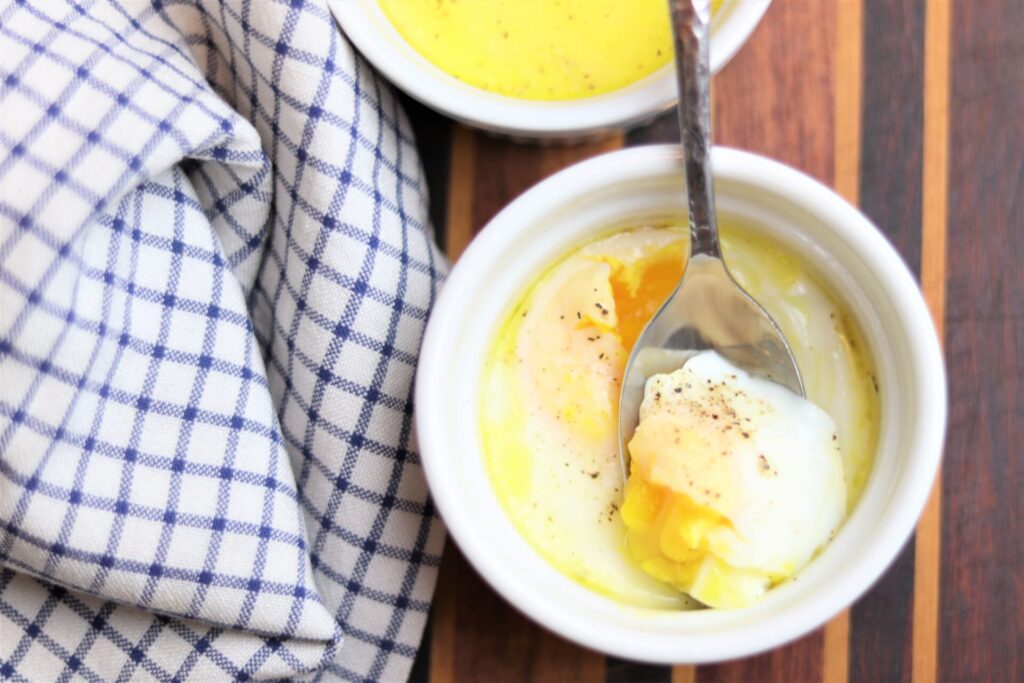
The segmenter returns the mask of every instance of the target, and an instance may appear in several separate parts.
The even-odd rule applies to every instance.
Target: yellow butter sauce
[[[648,76],[669,63],[673,52],[666,0],[379,0],[381,8],[405,40],[430,62],[451,75],[475,87],[509,97],[531,100],[569,100],[589,97],[617,90]],[[716,10],[722,0],[711,3]]]

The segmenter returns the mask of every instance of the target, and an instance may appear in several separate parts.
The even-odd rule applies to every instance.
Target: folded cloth
[[[443,542],[414,449],[412,383],[423,326],[446,267],[432,243],[422,174],[408,125],[391,93],[352,51],[323,0],[0,1],[0,677],[16,680],[200,680],[289,678],[399,680],[406,678],[421,637]]]

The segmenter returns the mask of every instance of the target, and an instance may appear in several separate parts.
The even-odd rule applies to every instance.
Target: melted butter
[[[595,591],[630,605],[676,609],[694,605],[684,596],[647,574],[658,575],[658,567],[637,567],[624,546],[625,529],[618,508],[622,500],[617,444],[618,396],[624,365],[639,333],[677,283],[684,265],[685,232],[677,228],[643,228],[615,233],[576,250],[547,269],[526,291],[497,331],[484,368],[480,417],[481,437],[487,468],[498,498],[515,527],[544,558],[565,575]],[[809,398],[836,419],[850,508],[858,500],[869,472],[877,438],[878,404],[871,364],[860,335],[836,297],[800,259],[782,247],[737,225],[723,225],[723,249],[735,277],[774,317],[793,347]],[[653,489],[641,497],[654,506],[661,494]],[[692,520],[704,519],[695,510],[686,510]]]
[[[673,53],[667,7],[664,0],[452,0],[379,0],[382,10],[407,42],[434,65],[469,85],[509,97],[533,100],[567,100],[583,98],[614,91],[640,80],[669,63]],[[714,0],[715,10],[722,0]]]

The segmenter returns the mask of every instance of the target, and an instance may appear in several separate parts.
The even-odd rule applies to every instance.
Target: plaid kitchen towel
[[[0,0],[0,677],[18,681],[290,679],[403,680],[418,649],[444,537],[428,500],[412,434],[412,384],[421,334],[446,266],[430,240],[425,188],[410,130],[392,94],[352,52],[322,0]]]

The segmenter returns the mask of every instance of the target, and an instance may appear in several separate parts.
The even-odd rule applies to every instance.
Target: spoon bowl
[[[783,385],[801,396],[805,396],[798,366],[784,335],[762,306],[738,285],[728,271],[720,250],[711,173],[709,34],[711,0],[670,0],[672,24],[675,36],[677,75],[679,82],[679,114],[690,225],[690,255],[678,287],[644,329],[633,348],[624,373],[620,400],[619,423],[620,459],[624,480],[628,475],[629,443],[636,429],[647,380],[653,375],[677,370],[699,351],[712,349],[743,370]]]
[[[776,324],[762,307],[734,281],[721,259],[697,254],[688,263],[680,285],[642,332],[635,345],[625,371],[620,402],[620,450],[625,474],[629,441],[635,431],[646,382],[651,376],[680,369],[693,355],[703,350],[714,350],[738,367],[782,385],[803,397],[804,391],[799,371],[787,342]]]

